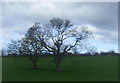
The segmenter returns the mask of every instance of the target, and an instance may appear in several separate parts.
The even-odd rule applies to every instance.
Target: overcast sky
[[[57,17],[69,19],[75,24],[73,25],[77,25],[81,26],[84,25],[88,26],[91,31],[93,32],[94,36],[94,37],[91,41],[90,39],[90,44],[94,46],[99,50],[101,51],[110,50],[115,50],[117,53],[118,49],[118,3],[116,2],[83,2],[60,2],[56,3],[51,2],[45,3],[39,2],[41,3],[33,2],[3,2],[2,5],[2,28],[0,28],[0,32],[2,29],[2,37],[0,40],[0,48],[5,48],[7,47],[7,43],[9,43],[11,39],[16,40],[21,39],[19,38],[23,37],[27,30],[29,28],[36,22],[40,22],[41,24],[45,24],[49,22],[49,20],[55,17]]]

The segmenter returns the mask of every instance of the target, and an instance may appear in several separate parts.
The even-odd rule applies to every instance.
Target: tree
[[[23,56],[28,56],[26,57],[30,58],[31,61],[33,66],[33,69],[38,69],[37,64],[37,63],[39,59],[40,57],[41,59],[41,55],[43,51],[43,49],[40,42],[38,42],[36,37],[34,37],[36,32],[35,32],[37,28],[34,24],[32,27],[28,29],[28,31],[25,35],[25,37],[18,41],[15,41],[11,40],[13,41],[9,44],[8,49],[9,47],[8,52],[10,54],[15,54]]]
[[[91,47],[87,48],[88,52],[87,53],[91,55],[94,55],[96,53],[97,49],[97,48],[93,46],[89,46]]]
[[[56,66],[56,71],[59,72],[60,70],[60,64],[64,55],[68,52],[72,50],[72,48],[77,47],[75,46],[80,46],[80,47],[85,43],[82,41],[90,37],[93,34],[89,31],[88,31],[86,26],[80,27],[75,26],[69,21],[71,20],[58,18],[54,18],[52,19],[51,19],[49,24],[43,25],[42,25],[39,23],[38,22],[35,26],[39,28],[36,31],[35,37],[38,38],[38,41],[41,42],[42,48],[43,46],[45,50],[46,49],[53,58],[53,60]],[[71,39],[72,43],[69,42]]]
[[[38,40],[35,36],[37,35],[35,35],[36,33],[36,29],[37,29],[36,25],[33,25],[30,29],[29,27],[27,34],[25,34],[25,38],[22,39],[21,47],[23,54],[28,56],[30,59],[33,65],[33,69],[37,69],[38,67],[37,68],[37,63],[39,59],[40,58],[41,58],[43,50],[43,49],[40,42]]]
[[[7,53],[9,55],[15,56],[19,55],[20,51],[20,47],[21,43],[20,44],[21,41],[20,40],[16,41],[15,40],[11,40],[11,43],[8,44],[8,48]]]

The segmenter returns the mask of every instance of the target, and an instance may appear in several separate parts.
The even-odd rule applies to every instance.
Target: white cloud
[[[89,24],[85,25],[89,28],[87,29],[93,32],[94,39],[99,40],[102,42],[110,43],[117,44],[118,42],[118,31],[111,31],[107,30],[109,31],[95,27]]]
[[[101,49],[97,49],[97,52],[108,52],[108,50]]]
[[[75,25],[80,25],[85,24],[83,25],[90,24],[88,25],[87,25],[93,32],[95,35],[95,39],[99,40],[103,42],[111,43],[112,44],[117,42],[114,42],[118,40],[117,29],[117,3],[78,3],[72,2],[74,3],[67,2],[66,4],[65,2],[61,3],[52,3],[54,2],[49,3],[43,2],[45,3],[39,3],[33,2],[35,3],[26,2],[28,3],[23,2],[19,3],[13,2],[14,3],[9,3],[5,2],[7,3],[2,3],[2,8],[3,10],[2,15],[3,31],[3,35],[2,37],[4,42],[10,41],[11,38],[17,39],[23,35],[25,34],[26,30],[36,22],[41,22],[39,23],[44,24],[48,23],[51,18],[56,17],[67,18],[71,20]]]

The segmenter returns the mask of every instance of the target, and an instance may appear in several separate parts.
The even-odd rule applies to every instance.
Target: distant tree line
[[[120,53],[116,53],[115,51],[109,51],[105,52],[93,52],[95,53],[91,55],[91,53],[87,53],[89,52],[83,54],[83,56],[119,56],[120,54]]]
[[[71,52],[68,52],[64,55],[62,56],[120,56],[120,53],[117,53],[113,51],[110,51],[106,52],[99,52],[101,53],[97,52],[96,52],[93,54],[87,52],[85,53],[79,53],[75,54]],[[39,56],[47,57],[50,56],[49,53],[43,53]],[[7,56],[16,56],[16,57],[20,55],[18,54],[14,54],[16,53],[12,54],[7,54]],[[24,55],[22,56],[27,56],[25,55]],[[39,54],[38,53],[38,55],[39,55]]]

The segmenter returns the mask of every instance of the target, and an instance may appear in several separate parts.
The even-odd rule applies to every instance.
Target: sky
[[[2,31],[2,37],[0,37],[0,49],[6,49],[8,44],[12,39],[15,40],[21,39],[27,31],[27,29],[31,27],[35,22],[40,22],[41,24],[45,24],[49,23],[49,20],[56,17],[67,19],[71,19],[69,20],[75,25],[79,26],[83,26],[84,25],[88,27],[88,29],[92,31],[94,36],[90,39],[89,40],[90,45],[96,47],[98,51],[103,51],[116,50],[114,51],[118,52],[118,3],[116,2],[2,2],[2,28],[0,28],[0,31]]]

